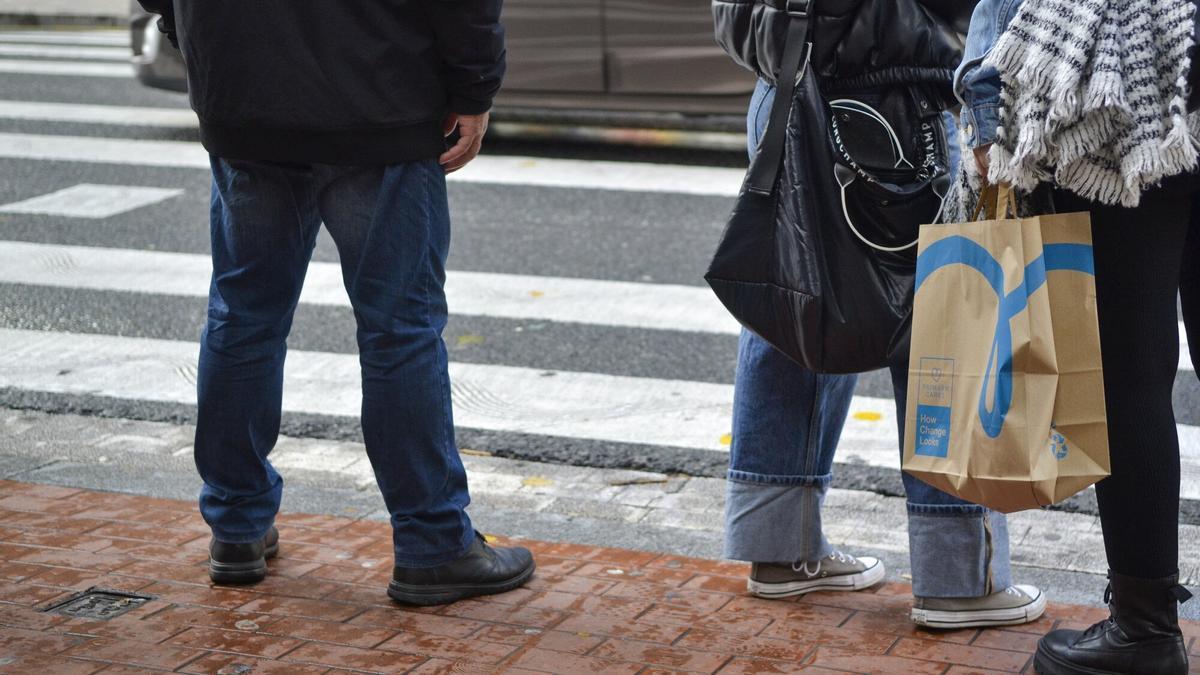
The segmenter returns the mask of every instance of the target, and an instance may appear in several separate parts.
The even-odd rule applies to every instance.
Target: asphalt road
[[[480,181],[452,183],[450,189],[454,229],[450,268],[466,272],[703,287],[702,275],[733,201],[725,194],[684,194],[674,191],[596,189],[584,178],[574,186],[501,185]],[[206,255],[209,174],[201,167],[151,166],[163,157],[127,156],[109,162],[20,158],[0,152],[0,242],[22,242]],[[445,336],[455,362],[722,385],[733,383],[737,339],[729,333],[655,330],[591,323],[455,314]],[[187,342],[196,341],[204,313],[204,299],[155,293],[153,288],[124,292],[14,282],[0,284],[0,328]],[[721,447],[680,447],[463,427],[463,441],[503,456],[617,468],[641,468],[703,476],[720,476],[726,459]],[[131,78],[13,73],[0,68],[0,101],[185,110],[185,96],[144,88]],[[492,139],[485,150],[490,157],[516,156],[579,161],[605,160],[637,165],[741,168],[747,160],[741,154],[537,143]],[[116,397],[100,391],[41,391],[14,384],[0,388],[0,406],[92,413],[148,420],[189,420],[193,411],[185,402]],[[5,115],[0,111],[0,131],[17,139],[66,136],[118,141],[195,141],[193,127],[142,124],[134,112],[116,123],[56,120],[54,115]],[[181,189],[178,195],[102,218],[2,211],[8,205],[84,184]],[[301,305],[290,344],[293,349],[336,354],[355,353],[353,315],[345,306]],[[843,452],[838,485],[898,495],[899,482],[895,472],[877,462],[851,462]],[[359,430],[353,417],[289,413],[284,430],[294,435],[354,440]],[[1193,372],[1180,370],[1174,404],[1181,424],[1200,427],[1200,383]],[[884,373],[862,375],[857,394],[870,399],[891,399],[891,383]],[[338,256],[328,236],[321,236],[314,260],[335,263]],[[1188,504],[1184,521],[1200,520],[1195,504]],[[28,141],[37,155],[40,140]],[[1080,509],[1095,508],[1085,498]]]

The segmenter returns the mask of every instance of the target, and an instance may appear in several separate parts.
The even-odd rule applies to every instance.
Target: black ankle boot
[[[1178,584],[1178,575],[1155,579],[1140,579],[1109,572],[1110,583],[1105,598],[1109,605],[1111,617],[1083,631],[1063,630],[1053,631],[1040,640],[1035,660],[1035,669],[1041,675],[1127,675],[1131,674],[1188,675],[1188,660],[1184,642],[1178,623],[1178,605],[1191,597],[1190,593]]]

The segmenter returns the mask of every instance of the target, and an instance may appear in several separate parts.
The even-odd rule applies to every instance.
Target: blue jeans
[[[757,562],[790,562],[820,559],[833,549],[822,533],[821,508],[832,479],[833,459],[856,385],[856,376],[817,374],[804,369],[752,333],[744,332],[740,338],[733,418],[733,436],[727,494],[725,555],[729,558]],[[910,551],[914,594],[920,597],[976,597],[1011,586],[1006,517],[942,492],[906,474],[902,474],[907,500]],[[752,100],[748,122],[750,154],[754,153],[768,118],[775,90],[760,81]],[[897,364],[892,375],[902,445],[907,389],[907,364]]]
[[[354,309],[362,375],[362,427],[367,451],[393,525],[396,564],[415,567],[434,566],[462,556],[473,541],[473,527],[465,511],[469,501],[465,471],[455,446],[446,351],[441,335],[448,316],[443,288],[450,231],[444,172],[435,160],[377,167],[346,167],[225,160],[213,157],[211,219],[213,270],[206,327],[201,338],[195,461],[204,483],[199,506],[216,539],[237,544],[259,540],[271,527],[280,504],[283,480],[267,459],[279,435],[286,342],[318,231],[323,221],[339,249],[345,286]]]

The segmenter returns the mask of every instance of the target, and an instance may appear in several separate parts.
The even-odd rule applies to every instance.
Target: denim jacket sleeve
[[[969,146],[976,147],[995,142],[999,125],[999,113],[1001,84],[999,74],[994,68],[981,66],[983,61],[993,48],[1021,5],[1022,0],[981,0],[974,10],[966,43],[964,59],[956,74],[954,87],[956,95],[962,104],[962,124],[967,133]]]

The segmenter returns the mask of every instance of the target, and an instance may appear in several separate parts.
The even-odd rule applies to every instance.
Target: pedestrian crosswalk
[[[743,174],[735,169],[671,165],[655,165],[623,162],[525,157],[481,156],[464,169],[448,176],[451,182],[483,183],[487,184],[719,196],[734,196],[739,191]],[[199,144],[191,142],[14,133],[0,133],[0,159],[16,159],[180,168],[209,168],[209,156]]]
[[[718,383],[709,378],[650,377],[624,375],[589,354],[600,329],[629,330],[637,339],[616,347],[625,359],[647,359],[662,336],[704,336],[725,341],[731,366],[739,328],[699,280],[699,273],[742,181],[740,170],[720,167],[520,156],[486,155],[450,179],[480,200],[517,188],[528,201],[528,220],[578,221],[577,203],[603,191],[620,197],[604,202],[620,212],[601,215],[667,231],[669,246],[683,248],[696,262],[690,285],[633,281],[628,275],[513,273],[482,253],[448,273],[447,293],[454,316],[527,324],[546,321],[576,338],[579,367],[566,369],[455,361],[452,368],[455,421],[463,429],[630,446],[646,453],[666,447],[709,454],[728,452],[732,427],[733,369]],[[203,228],[209,157],[196,142],[136,137],[141,129],[195,129],[196,116],[182,106],[109,105],[59,90],[54,97],[10,96],[4,79],[63,74],[96,79],[139,92],[129,65],[115,62],[126,37],[106,33],[0,32],[0,286],[34,295],[56,291],[100,294],[103,306],[89,311],[118,312],[148,299],[181,298],[202,307],[212,268],[204,250],[176,245],[173,233]],[[186,406],[194,404],[196,341],[162,338],[147,327],[133,326],[121,333],[33,328],[0,310],[0,389],[66,396],[92,396]],[[284,408],[288,412],[354,418],[361,406],[357,358],[351,353],[295,349],[288,354]],[[838,459],[844,463],[897,468],[895,402],[875,394],[855,397]],[[707,240],[670,239],[672,213],[649,215],[622,203],[632,196],[701,202],[711,224]],[[319,260],[311,265],[301,300],[305,307],[348,308],[339,266]],[[1200,409],[1177,410],[1184,449],[1184,497],[1200,501]],[[92,228],[143,228],[145,245],[105,245],[73,239],[80,221]],[[595,228],[578,232],[577,251],[553,250],[535,236],[522,242],[531,261],[552,256],[589,256],[590,238],[623,236]],[[499,240],[508,234],[489,220],[487,205],[454,202],[457,227],[476,227]],[[1180,323],[1180,382],[1192,388],[1183,402],[1200,408],[1200,393]],[[656,254],[615,243],[611,246],[653,273]],[[147,226],[134,225],[145,214]]]
[[[52,60],[40,60],[0,58],[0,73],[36,75],[112,78],[126,79],[131,77],[131,65],[105,62],[83,62]]]
[[[0,206],[0,213],[51,215],[98,219],[107,218],[169,199],[182,194],[183,190],[133,186],[81,184],[29,199]]]
[[[129,63],[130,55],[127,49],[119,47],[97,46],[66,46],[18,44],[0,42],[0,56],[7,57],[34,57],[54,59],[71,59]]]
[[[0,119],[31,120],[47,122],[65,122],[107,125],[176,128],[188,129],[198,127],[198,118],[192,110],[183,108],[140,107],[108,105],[93,105],[74,103],[17,101],[2,100],[0,104]]]
[[[8,30],[0,32],[0,43],[13,43],[25,45],[37,45],[41,44],[77,46],[105,46],[113,48],[129,48],[129,37],[126,32],[117,30],[93,31]]]
[[[707,289],[701,287],[553,277],[449,271],[446,286],[449,304],[458,315],[561,322],[655,330],[737,335],[739,328]],[[150,293],[206,298],[212,266],[207,255],[0,241],[0,283],[138,293]],[[349,307],[339,264],[316,261],[310,265],[301,299],[302,303]]]
[[[452,363],[451,372],[455,422],[462,427],[492,431],[528,433],[619,443],[721,450],[721,438],[727,434],[731,393],[725,385],[474,364]],[[0,329],[0,387],[28,387],[39,391],[81,394],[184,404],[195,403],[196,343],[37,331]],[[290,351],[287,358],[284,409],[289,412],[354,417],[361,411],[358,359],[356,355]]]

